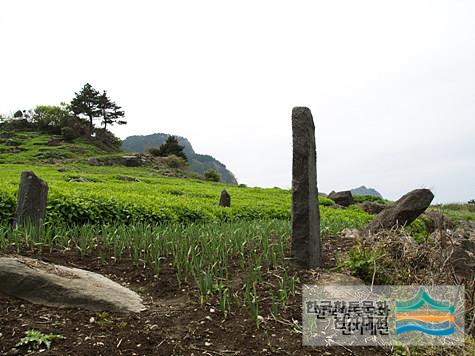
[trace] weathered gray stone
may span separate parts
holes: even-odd
[[[115,282],[99,274],[80,269],[51,264],[39,260],[18,256],[0,257],[0,293],[28,301],[32,303],[53,307],[68,308],[81,308],[96,311],[131,312],[138,312],[146,310],[139,295]]]
[[[230,207],[231,205],[231,197],[229,193],[225,190],[224,189],[221,193],[219,202],[219,206],[224,207]]]
[[[381,211],[367,227],[365,232],[376,232],[380,230],[404,226],[411,223],[429,207],[434,197],[433,193],[428,189],[416,189],[401,197],[398,201]]]
[[[319,209],[317,196],[318,196],[316,168],[315,128],[312,115],[309,109],[305,107],[295,107],[292,111],[293,155],[292,180],[292,254],[298,263],[308,268],[314,268],[321,265],[320,219]]]
[[[142,165],[142,161],[141,161],[140,157],[136,156],[123,156],[122,155],[121,160],[122,165],[129,167],[138,167]]]
[[[332,191],[328,196],[328,198],[333,200],[336,204],[346,207],[347,207],[352,204],[354,204],[354,200],[351,191],[344,191],[336,192]]]
[[[45,215],[47,203],[48,189],[47,183],[38,178],[32,171],[24,171],[21,175],[14,222],[15,226],[21,226],[25,224],[31,224],[38,227]]]

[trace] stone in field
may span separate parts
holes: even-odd
[[[354,200],[351,191],[344,191],[336,192],[332,191],[328,196],[328,198],[333,200],[336,204],[346,207],[347,207],[352,204],[354,204]]]
[[[219,202],[219,206],[224,207],[230,207],[231,205],[231,197],[229,193],[225,190],[224,189],[221,193]]]
[[[47,203],[48,189],[47,183],[38,178],[32,171],[24,171],[21,175],[14,222],[15,226],[21,226],[25,224],[31,224],[38,227],[45,215]]]
[[[129,312],[138,312],[146,310],[139,295],[115,282],[99,274],[80,269],[67,267],[48,263],[38,260],[20,256],[0,257],[0,293],[41,305],[64,308],[81,308],[96,311]]]

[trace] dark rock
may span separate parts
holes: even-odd
[[[351,191],[344,191],[336,192],[332,191],[328,196],[328,198],[332,200],[337,204],[342,206],[347,207],[352,204],[354,204],[354,200]]]
[[[140,181],[136,178],[127,176],[120,176],[116,178],[123,181],[134,182],[138,182]]]
[[[121,160],[122,165],[129,167],[138,167],[142,165],[142,161],[141,161],[140,157],[136,156],[123,156],[122,155]]]
[[[47,203],[48,189],[47,183],[38,178],[32,171],[26,171],[21,174],[14,224],[20,226],[26,224],[32,224],[35,226],[39,226],[45,215]]]
[[[383,229],[390,229],[396,227],[401,227],[409,224],[425,211],[430,205],[434,197],[433,193],[427,189],[416,189],[406,194],[393,204],[389,206],[379,213],[371,223],[366,227],[366,232],[376,232]]]
[[[69,308],[82,308],[95,311],[132,312],[138,312],[146,310],[139,295],[115,282],[99,274],[75,268],[70,268],[24,257],[0,257],[0,292],[33,303],[52,307]]]
[[[231,197],[229,193],[225,190],[224,189],[221,193],[219,202],[219,206],[224,207],[230,207],[231,205]]]
[[[316,161],[315,128],[312,115],[309,109],[305,107],[294,107],[292,111],[293,161],[292,170],[292,254],[298,263],[308,268],[314,268],[321,266],[320,216],[319,211],[317,182]]]
[[[359,208],[368,213],[374,215],[379,213],[387,207],[388,206],[380,203],[379,203],[367,201],[364,202],[358,205]]]

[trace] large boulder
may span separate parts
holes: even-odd
[[[376,232],[385,229],[389,229],[397,227],[401,227],[409,224],[425,211],[430,205],[434,197],[433,193],[428,189],[416,189],[403,196],[393,204],[381,211],[367,227],[365,232]]]
[[[95,311],[132,312],[138,312],[146,310],[139,295],[115,282],[99,274],[80,269],[51,264],[39,260],[18,256],[0,257],[0,293],[1,293],[33,303],[52,307],[67,308],[82,308]]]
[[[336,204],[346,207],[347,207],[352,204],[354,204],[354,200],[351,191],[344,191],[336,192],[332,191],[328,196],[328,198],[333,200]]]

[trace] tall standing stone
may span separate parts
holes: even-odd
[[[26,224],[31,224],[38,227],[45,215],[47,203],[48,189],[47,183],[38,178],[32,171],[24,171],[21,175],[16,209],[15,222],[14,221],[15,226],[20,226]]]
[[[224,189],[221,193],[219,202],[219,206],[224,207],[230,207],[231,205],[231,197],[229,193],[225,190]]]
[[[293,107],[292,114],[293,152],[292,183],[292,254],[298,263],[309,268],[314,268],[321,265],[320,219],[320,215],[317,196],[318,196],[316,168],[315,128],[311,111],[305,107]]]

